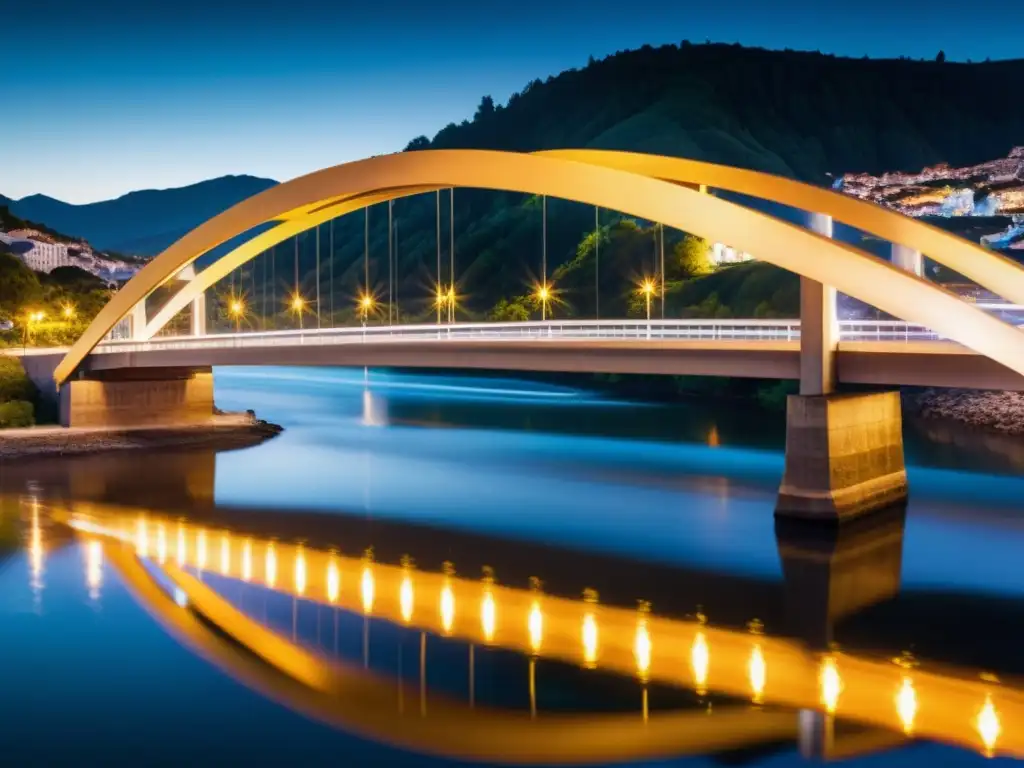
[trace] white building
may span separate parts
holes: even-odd
[[[10,246],[27,267],[37,272],[49,273],[59,267],[76,266],[105,280],[124,280],[134,275],[138,268],[120,261],[112,260],[94,252],[87,243],[60,243],[32,230],[15,230],[9,233],[0,232],[0,241]]]
[[[711,246],[710,259],[715,266],[720,266],[724,264],[731,264],[745,262],[754,259],[750,254],[726,245],[720,242],[716,242]]]

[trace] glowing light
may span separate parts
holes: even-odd
[[[442,628],[446,634],[450,633],[454,624],[455,610],[455,599],[450,584],[446,583],[441,591],[440,600],[440,612]]]
[[[754,644],[748,664],[748,676],[752,692],[752,701],[757,704],[763,703],[763,697],[766,681],[766,665],[763,653],[760,644]]]
[[[584,662],[587,667],[595,667],[598,656],[598,647],[599,635],[598,626],[593,612],[588,611],[584,616],[582,626],[582,638]]]
[[[265,556],[265,561],[264,582],[268,587],[272,588],[276,585],[277,569],[277,558],[274,543],[271,542],[267,544]]]
[[[375,580],[370,566],[367,565],[363,568],[361,580],[361,586],[362,608],[364,613],[368,614],[373,610],[375,591]]]
[[[435,307],[443,307],[447,300],[447,295],[442,285],[439,283],[436,288],[436,292]]]
[[[823,660],[820,674],[821,700],[828,714],[834,714],[837,708],[838,700],[843,688],[842,680],[839,674],[836,662],[833,657],[829,656]]]
[[[230,311],[233,316],[239,316],[245,313],[245,305],[240,299],[236,299],[231,302],[230,307]]]
[[[252,544],[251,540],[246,540],[243,545],[242,562],[242,579],[247,582],[251,580],[253,571],[252,552]]]
[[[295,561],[294,578],[294,584],[295,590],[298,595],[303,595],[306,588],[306,565],[305,556],[300,548],[296,555]]]
[[[414,608],[414,589],[412,580],[408,572],[403,578],[400,587],[400,605],[401,617],[405,623],[409,623],[412,617]]]
[[[144,518],[140,518],[137,523],[136,530],[136,550],[137,554],[140,558],[144,558],[148,557],[148,534],[146,522]]]
[[[375,302],[373,296],[368,294],[364,294],[360,300],[360,305],[364,312],[370,310],[373,306]]]
[[[102,584],[102,547],[100,542],[96,540],[92,540],[87,543],[86,552],[86,582],[90,592],[90,597],[95,600],[98,596],[99,590]]]
[[[179,522],[177,529],[176,548],[175,552],[177,565],[180,567],[184,566],[186,562],[186,545],[184,527]]]
[[[298,294],[294,294],[291,299],[290,305],[292,310],[296,312],[302,312],[306,304],[305,300],[302,296]]]
[[[220,560],[220,566],[222,575],[228,575],[230,571],[231,556],[230,551],[230,540],[227,533],[221,535]]]
[[[160,564],[166,563],[167,551],[166,533],[164,524],[160,523],[157,526],[157,557]]]
[[[31,585],[36,592],[42,588],[41,577],[43,572],[44,550],[42,539],[42,533],[39,518],[38,503],[33,501],[32,512],[29,553],[30,557]]]
[[[197,566],[199,570],[204,570],[207,565],[207,539],[205,530],[200,530],[197,535],[197,543],[196,547],[197,555]]]
[[[538,601],[534,600],[528,616],[528,630],[531,649],[535,654],[538,653],[541,647],[543,635],[543,615]]]
[[[976,725],[987,754],[991,756],[1002,730],[998,713],[994,706],[990,695],[988,695],[984,705],[977,716]]]
[[[918,707],[916,691],[910,678],[905,676],[902,681],[901,686],[896,696],[896,708],[905,734],[910,735],[913,731],[914,723]]]
[[[327,593],[328,599],[331,603],[335,603],[338,599],[340,592],[340,573],[336,562],[332,559],[328,562],[327,573]]]
[[[708,643],[704,631],[698,631],[695,636],[691,647],[690,662],[696,693],[701,696],[707,694],[707,686],[710,656]]]
[[[64,317],[69,320],[74,318],[76,313],[75,307],[69,303],[63,306],[62,312]]]
[[[551,298],[551,291],[547,284],[541,284],[535,290],[535,297],[543,303],[547,303]]]
[[[481,622],[484,638],[487,643],[492,643],[496,632],[496,607],[493,595],[489,589],[484,594],[481,606]]]
[[[634,655],[637,667],[638,675],[642,681],[647,681],[650,669],[652,652],[652,643],[648,629],[646,619],[641,619],[638,623],[634,645]]]
[[[645,296],[649,296],[653,295],[656,291],[656,286],[654,280],[647,278],[643,280],[640,286],[640,290]]]

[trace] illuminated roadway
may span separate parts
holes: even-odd
[[[965,669],[920,666],[836,651],[819,654],[793,639],[715,627],[704,622],[547,595],[541,592],[350,557],[302,545],[247,536],[164,517],[95,506],[85,514],[56,509],[52,517],[69,523],[84,539],[92,560],[106,556],[146,607],[183,641],[251,686],[318,719],[385,741],[436,754],[513,762],[567,763],[713,751],[735,745],[796,736],[796,715],[778,712],[773,706],[801,710],[801,736],[811,713],[993,754],[1024,756],[1024,691],[1013,681],[998,682]],[[645,696],[636,716],[569,716],[472,710],[427,693],[422,681],[424,657],[421,649],[421,688],[375,678],[308,650],[239,612],[201,581],[204,572],[263,587],[298,599],[469,642],[608,671],[647,682],[695,690],[701,697],[712,691],[755,706],[754,710],[726,708],[724,722],[700,713],[648,713]],[[202,634],[192,611],[290,680],[290,687],[274,682],[245,658],[217,648],[213,638]],[[177,608],[141,565],[144,560],[159,568],[180,591],[178,601],[192,610]],[[101,563],[87,561],[87,576],[97,581]],[[529,686],[532,702],[536,684],[531,663]]]
[[[434,324],[257,332],[159,338],[148,341],[108,341],[96,347],[84,364],[87,372],[137,368],[160,368],[244,365],[381,366],[728,376],[798,380],[800,322],[783,320],[674,320],[580,321]],[[943,340],[924,327],[899,321],[842,321],[837,359],[839,381],[849,383],[962,387],[1024,390],[1024,378],[994,361],[957,344]]]

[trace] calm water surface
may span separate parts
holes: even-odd
[[[12,765],[345,764],[353,765],[574,764],[791,766],[839,758],[856,765],[969,765],[1024,754],[1024,509],[1024,443],[932,425],[907,425],[911,505],[834,534],[776,525],[771,511],[782,466],[783,420],[731,405],[666,406],[620,402],[585,390],[505,379],[335,370],[243,369],[217,372],[217,402],[223,409],[249,409],[287,428],[280,437],[254,448],[217,454],[200,451],[95,456],[0,466],[0,717],[0,748]]]

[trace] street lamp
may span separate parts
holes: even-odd
[[[651,301],[652,297],[656,292],[656,284],[651,278],[645,278],[641,284],[639,290],[645,297],[646,307],[646,316],[649,322],[651,318]]]
[[[442,308],[444,307],[447,300],[446,294],[441,283],[439,282],[436,288],[436,292],[435,305],[437,313],[437,324],[440,325],[441,321]]]
[[[63,306],[63,315],[65,319],[70,320],[74,319],[76,313],[73,304],[68,303]]]
[[[362,320],[364,326],[367,322],[369,313],[374,305],[374,298],[371,294],[365,293],[360,299],[359,303]]]
[[[450,285],[447,296],[448,308],[448,319],[450,323],[454,321],[454,314],[456,303],[456,297],[454,285]]]
[[[236,334],[240,332],[240,323],[245,311],[245,305],[243,301],[239,299],[235,299],[231,301],[229,308],[230,315],[234,318]]]
[[[542,284],[543,285],[538,286],[535,292],[535,298],[540,302],[542,309],[542,321],[546,321],[547,307],[552,296],[552,292],[546,283]]]
[[[306,302],[300,294],[296,293],[292,296],[290,303],[291,310],[298,315],[299,329],[303,331],[303,315]]]

